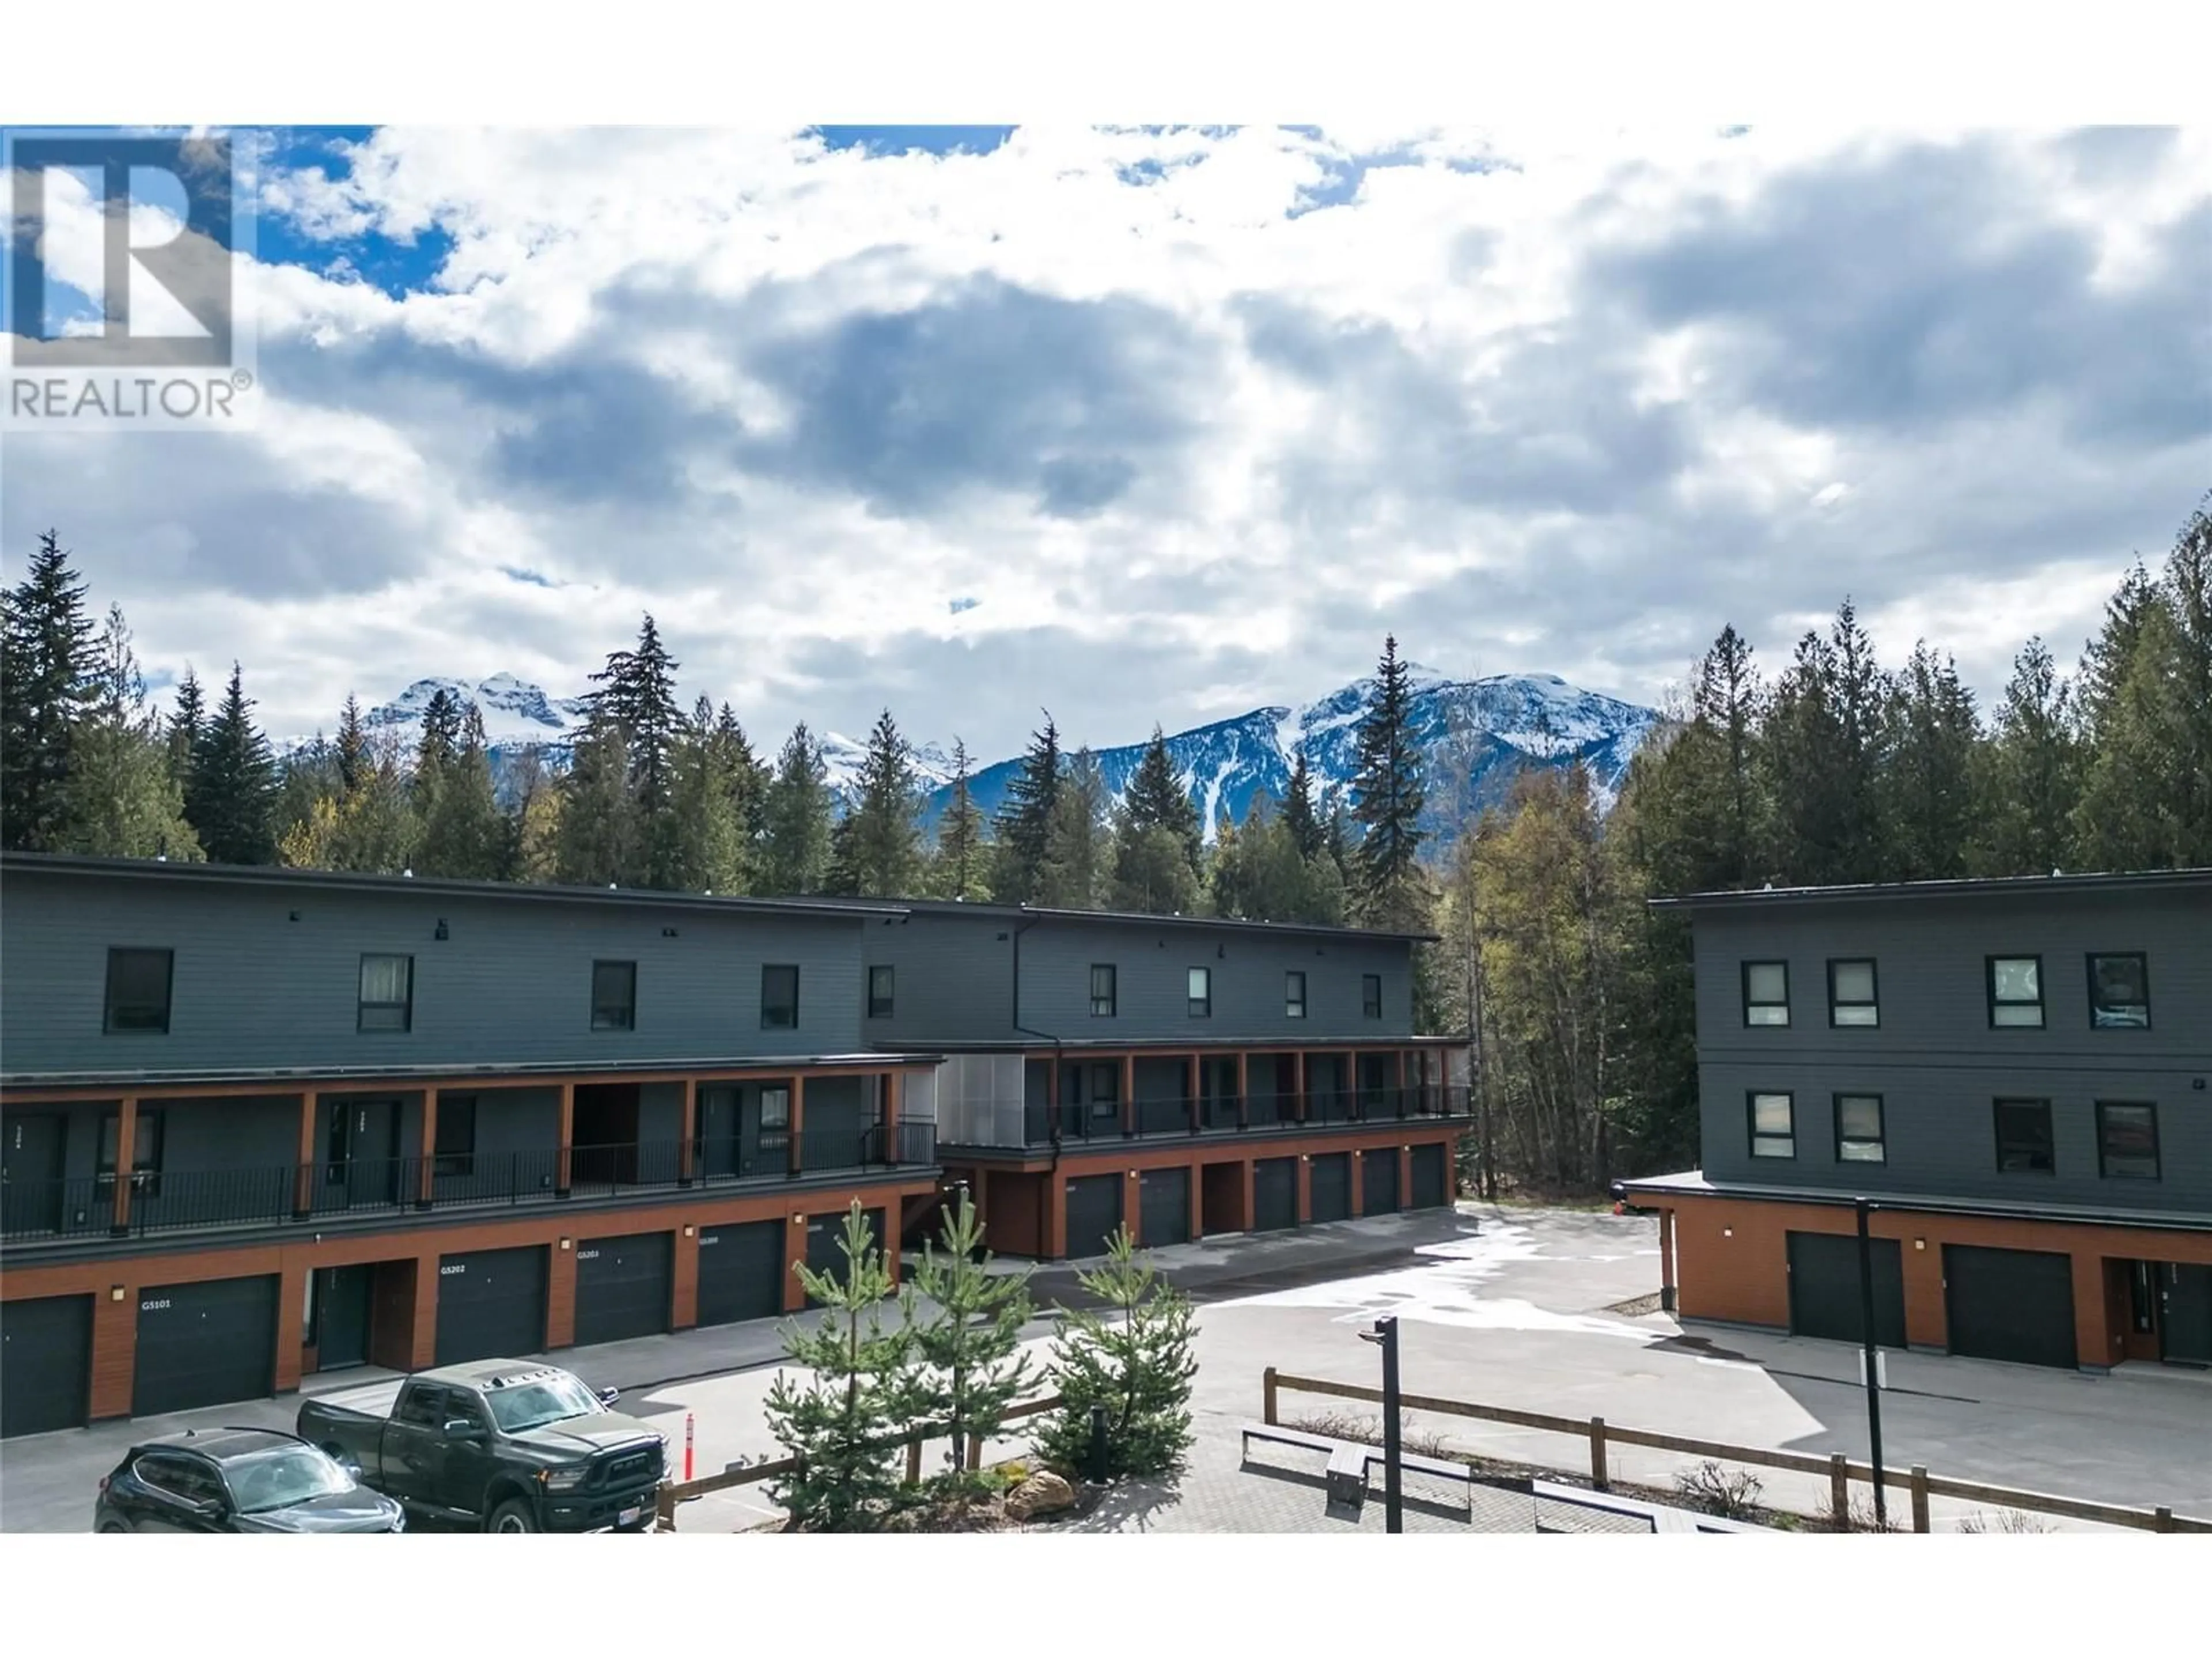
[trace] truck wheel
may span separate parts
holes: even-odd
[[[495,1534],[532,1534],[540,1530],[533,1508],[526,1499],[517,1498],[504,1502],[493,1510],[487,1529]]]

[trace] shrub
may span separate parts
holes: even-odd
[[[1674,1489],[1687,1506],[1728,1520],[1749,1521],[1759,1514],[1763,1480],[1747,1470],[1732,1468],[1713,1461],[1707,1461],[1689,1470],[1680,1472],[1674,1476]]]

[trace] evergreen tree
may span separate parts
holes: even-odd
[[[507,823],[507,866],[514,878],[523,882],[551,882],[559,879],[562,812],[564,799],[556,780],[548,775],[535,750],[526,750],[517,763],[514,786],[516,805]]]
[[[1922,641],[1892,688],[1892,709],[1887,720],[1890,738],[1883,770],[1888,860],[1884,874],[1893,880],[1958,878],[1967,872],[1969,844],[1977,830],[1978,815],[1975,792],[1979,733],[1972,696],[1960,680],[1952,659],[1939,660]]]
[[[569,884],[643,886],[647,872],[642,852],[637,797],[630,787],[628,747],[623,729],[610,710],[594,700],[572,745],[571,764],[559,780],[560,806],[555,860],[557,880]]]
[[[2082,758],[2070,683],[2060,675],[2040,637],[2031,639],[2014,659],[2013,673],[1994,716],[1994,734],[1985,748],[1980,795],[1984,826],[1973,850],[1978,872],[1989,875],[2039,874],[2073,866],[2071,817],[2081,793]]]
[[[2162,576],[2172,641],[2166,705],[2172,721],[2169,741],[2174,755],[2171,776],[2177,827],[2174,861],[2181,866],[2212,866],[2212,494],[2208,495],[2181,529]]]
[[[340,792],[348,794],[360,788],[374,763],[371,735],[356,696],[349,691],[343,709],[335,744],[335,754]]]
[[[65,795],[76,722],[94,694],[93,623],[84,611],[85,586],[70,567],[54,532],[44,532],[21,583],[0,595],[0,844],[10,849],[44,850],[55,847],[64,832]]]
[[[841,1247],[847,1261],[841,1273],[819,1273],[801,1262],[793,1265],[808,1296],[824,1308],[826,1316],[813,1328],[795,1323],[787,1326],[783,1342],[788,1361],[812,1373],[802,1385],[787,1371],[779,1371],[765,1398],[766,1416],[776,1440],[800,1467],[770,1486],[771,1498],[788,1513],[792,1528],[820,1533],[872,1530],[898,1499],[897,1431],[908,1409],[912,1335],[904,1323],[885,1329],[878,1309],[893,1285],[859,1200],[848,1209]]]
[[[427,807],[422,811],[421,836],[413,866],[422,874],[486,880],[503,878],[509,873],[508,830],[497,802],[488,745],[480,710],[471,702],[459,711],[450,753],[435,765]],[[423,763],[418,762],[416,785],[419,793],[423,782]]]
[[[169,774],[181,793],[187,794],[192,757],[205,717],[204,690],[189,664],[175,691],[173,707],[163,731]]]
[[[992,884],[996,897],[1002,902],[1018,904],[1037,902],[1055,821],[1062,778],[1062,765],[1056,728],[1048,710],[1044,727],[1032,735],[1031,744],[1009,786],[995,825],[996,857]]]
[[[787,738],[763,795],[762,839],[758,863],[760,892],[767,896],[795,896],[822,892],[828,877],[830,851],[832,807],[822,749],[802,722]]]
[[[1395,636],[1389,636],[1357,736],[1357,769],[1352,786],[1353,815],[1364,831],[1353,851],[1350,884],[1353,913],[1364,926],[1409,930],[1425,926],[1426,904],[1418,862],[1419,848],[1427,836],[1419,823],[1425,800],[1419,745],[1412,725],[1412,689],[1408,665],[1398,657]]]
[[[1033,902],[1045,907],[1079,909],[1097,908],[1106,890],[1110,851],[1107,833],[1111,799],[1094,755],[1085,747],[1078,750],[1070,759],[1055,795],[1043,860]]]
[[[191,781],[185,799],[185,811],[210,860],[227,864],[250,865],[273,863],[278,856],[272,820],[276,786],[276,765],[267,739],[251,718],[252,702],[242,692],[242,672],[235,662],[222,702],[204,725],[192,757]]]
[[[676,750],[673,814],[682,834],[674,883],[680,890],[734,896],[750,891],[750,864],[759,812],[759,770],[744,730],[726,702],[718,711],[704,696],[699,698]]]
[[[1125,792],[1122,805],[1127,821],[1136,832],[1154,830],[1168,830],[1179,842],[1194,881],[1201,867],[1202,828],[1200,811],[1175,771],[1162,729],[1158,724]]]
[[[856,780],[856,796],[840,829],[846,844],[846,884],[836,890],[859,896],[906,897],[919,890],[921,860],[918,820],[919,799],[910,747],[886,708],[872,729]]]
[[[912,1291],[905,1297],[916,1356],[924,1369],[913,1397],[912,1415],[925,1422],[948,1425],[951,1443],[947,1485],[969,1486],[966,1454],[969,1443],[982,1444],[1000,1434],[1006,1412],[1031,1385],[1029,1356],[1021,1351],[1022,1331],[1032,1315],[1027,1271],[993,1273],[982,1245],[984,1231],[963,1188],[956,1205],[944,1215],[939,1248],[926,1243],[911,1287],[930,1304],[927,1314],[915,1314]]]
[[[1160,915],[1194,915],[1199,912],[1201,888],[1188,857],[1186,842],[1176,830],[1158,825],[1139,827],[1126,807],[1115,814],[1109,854],[1111,872],[1107,903],[1113,909]],[[1224,854],[1217,849],[1216,868]]]
[[[1138,1256],[1125,1228],[1115,1230],[1103,1266],[1076,1273],[1083,1290],[1099,1304],[1096,1310],[1058,1309],[1058,1328],[1050,1358],[1051,1380],[1063,1404],[1046,1419],[1036,1440],[1041,1457],[1061,1470],[1088,1472],[1091,1456],[1091,1411],[1095,1405],[1105,1408],[1107,1475],[1157,1476],[1175,1467],[1191,1441],[1191,1395],[1197,1366],[1192,1352],[1193,1310],[1187,1297]]]
[[[341,793],[335,747],[319,731],[311,740],[283,755],[278,763],[278,786],[270,819],[276,830],[280,860],[292,862],[283,849],[293,843],[301,829],[313,821],[316,803],[326,796],[336,798]]]
[[[1879,788],[1887,690],[1868,637],[1846,599],[1826,638],[1809,631],[1800,641],[1796,659],[1777,690],[1762,745],[1778,808],[1778,862],[1792,884],[1863,883],[1881,879],[1889,866]]]
[[[304,817],[286,828],[277,844],[280,861],[296,867],[392,874],[414,866],[422,829],[410,790],[402,744],[395,732],[367,735],[353,765],[354,787],[337,786],[315,798]]]
[[[931,885],[934,896],[973,902],[988,900],[992,894],[988,878],[990,854],[985,817],[975,801],[971,788],[970,760],[963,741],[957,738],[954,744],[952,793],[939,824]]]
[[[674,675],[680,665],[670,658],[660,640],[653,617],[645,614],[635,648],[611,653],[603,670],[591,677],[600,690],[592,694],[594,705],[621,738],[637,840],[635,883],[663,889],[674,887],[684,857],[683,837],[673,811],[677,750],[683,734],[683,716],[675,697]]]
[[[1301,859],[1310,860],[1324,854],[1325,836],[1314,799],[1312,779],[1304,744],[1296,749],[1293,767],[1284,802],[1282,820]]]
[[[91,653],[92,697],[73,735],[71,770],[64,781],[61,830],[55,849],[91,855],[198,860],[203,855],[197,839],[183,816],[182,792],[170,775],[159,716],[149,710],[128,627],[119,605],[111,605],[103,629]]]

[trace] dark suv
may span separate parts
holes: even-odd
[[[359,1485],[352,1471],[310,1443],[277,1430],[227,1428],[163,1437],[136,1445],[100,1484],[93,1525],[96,1533],[397,1533],[404,1530],[405,1515],[398,1504]]]

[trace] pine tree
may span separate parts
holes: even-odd
[[[600,689],[592,695],[594,706],[621,737],[637,839],[635,884],[665,890],[675,886],[683,855],[681,833],[673,812],[676,751],[682,735],[683,719],[674,692],[674,676],[680,665],[671,659],[660,641],[653,616],[645,614],[635,648],[611,653],[603,670],[591,677]]]
[[[205,717],[204,690],[189,664],[175,691],[173,708],[163,729],[169,775],[182,793],[188,794],[192,757]]]
[[[84,611],[85,588],[52,531],[44,533],[21,584],[0,595],[0,844],[12,849],[40,850],[52,848],[64,832],[65,793],[76,722],[94,695],[93,623]]]
[[[1089,1472],[1091,1456],[1091,1407],[1105,1408],[1107,1476],[1157,1476],[1174,1468],[1191,1442],[1191,1397],[1197,1365],[1192,1352],[1193,1311],[1188,1297],[1139,1257],[1125,1229],[1115,1230],[1103,1266],[1076,1273],[1082,1289],[1099,1304],[1096,1310],[1060,1308],[1049,1364],[1052,1383],[1063,1403],[1040,1430],[1036,1446],[1043,1460],[1067,1472]]]
[[[766,1396],[765,1413],[777,1442],[800,1467],[770,1486],[770,1497],[789,1514],[792,1528],[820,1533],[872,1530],[899,1498],[897,1431],[910,1406],[912,1335],[905,1323],[885,1329],[878,1309],[893,1285],[858,1200],[848,1209],[841,1246],[846,1259],[842,1273],[820,1274],[800,1261],[793,1266],[807,1294],[826,1310],[819,1326],[787,1325],[783,1340],[788,1361],[812,1373],[804,1384],[779,1371]]]
[[[955,738],[951,796],[939,824],[931,888],[935,896],[971,902],[988,900],[992,893],[987,877],[990,855],[985,817],[973,798],[970,774],[970,758],[963,741]]]
[[[1893,684],[1887,726],[1890,737],[1882,774],[1888,860],[1883,874],[1894,880],[1956,878],[1967,873],[1968,847],[1979,817],[1974,785],[1978,766],[1978,726],[1972,693],[1960,681],[1954,663],[1948,657],[1939,661],[1923,641],[1917,642],[1906,667]]]
[[[1056,793],[1034,902],[1045,907],[1079,909],[1097,908],[1106,890],[1110,853],[1106,833],[1111,799],[1095,757],[1085,747],[1071,757]]]
[[[373,763],[371,735],[356,696],[349,692],[342,711],[335,749],[341,792],[349,793],[360,788]]]
[[[945,1212],[937,1248],[926,1242],[912,1287],[931,1305],[927,1314],[914,1314],[912,1294],[907,1299],[916,1356],[925,1369],[913,1397],[912,1415],[925,1422],[948,1425],[951,1443],[947,1485],[968,1486],[966,1451],[969,1443],[984,1444],[1000,1433],[1006,1412],[1031,1385],[1030,1358],[1021,1351],[1022,1332],[1032,1314],[1028,1270],[994,1273],[982,1247],[984,1231],[963,1188],[955,1206]]]
[[[507,866],[514,880],[544,883],[558,880],[563,796],[555,780],[548,775],[536,750],[526,750],[519,759],[514,781],[516,805],[507,822]]]
[[[845,883],[834,890],[869,897],[909,897],[918,890],[921,860],[918,818],[919,799],[910,748],[886,708],[872,731],[856,781],[856,798],[839,830],[846,842]]]
[[[832,807],[822,749],[802,722],[787,738],[763,794],[762,839],[758,862],[759,891],[766,896],[794,896],[822,892],[828,877],[830,852]]]
[[[1407,929],[1425,926],[1426,905],[1418,863],[1419,848],[1426,836],[1419,823],[1425,800],[1419,750],[1412,723],[1412,690],[1408,666],[1398,657],[1395,636],[1389,636],[1357,736],[1357,769],[1352,785],[1353,815],[1364,831],[1353,851],[1350,885],[1354,914],[1365,927]]]
[[[1790,883],[1807,885],[1881,880],[1891,862],[1883,823],[1880,777],[1888,685],[1849,599],[1843,603],[1826,639],[1811,631],[1801,640],[1794,664],[1777,690],[1761,746],[1778,809],[1778,862]]]
[[[1284,802],[1282,819],[1300,858],[1310,860],[1323,854],[1325,837],[1314,799],[1312,781],[1304,745],[1301,743],[1296,750],[1293,766]]]
[[[414,866],[422,827],[410,791],[403,745],[396,732],[388,732],[365,735],[351,770],[356,783],[349,789],[340,781],[315,799],[305,816],[288,825],[276,844],[280,861],[295,867],[392,874]]]
[[[485,731],[480,710],[471,702],[459,712],[449,755],[435,767],[427,808],[422,810],[421,836],[413,866],[422,874],[486,880],[503,878],[509,872],[507,822],[497,802]],[[416,783],[419,793],[423,781],[423,763],[418,761]]]
[[[2172,655],[2169,672],[2171,743],[2174,753],[2172,779],[2177,829],[2174,858],[2178,866],[2212,867],[2212,495],[2208,495],[2179,532],[2161,579],[2172,627]]]
[[[1019,904],[1037,902],[1058,806],[1063,770],[1056,728],[1048,710],[1043,728],[1032,735],[1031,744],[1009,786],[995,825],[996,859],[992,884],[995,896],[1002,902]]]
[[[595,699],[572,746],[570,765],[557,783],[561,797],[555,863],[558,880],[569,884],[643,886],[647,872],[642,852],[637,797],[630,787],[628,747],[622,727],[609,711]]]
[[[2071,818],[2081,793],[2082,759],[2070,682],[2060,675],[2040,637],[2031,639],[2015,658],[2013,673],[1994,716],[1994,733],[1984,750],[1981,798],[1984,828],[1973,849],[1977,869],[1984,875],[2039,874],[2074,865]]]
[[[166,857],[173,860],[195,860],[203,856],[197,839],[183,815],[182,792],[170,775],[159,716],[149,710],[129,629],[119,605],[111,605],[103,629],[91,653],[93,694],[73,736],[71,771],[64,781],[61,831],[56,850],[101,856]]]
[[[1200,811],[1175,771],[1162,729],[1158,724],[1125,792],[1122,808],[1134,830],[1162,830],[1170,832],[1179,842],[1194,879],[1202,866],[1202,826]]]
[[[210,861],[243,865],[271,864],[277,857],[273,817],[276,782],[275,763],[267,739],[251,719],[252,701],[243,695],[241,669],[235,663],[222,700],[203,728],[192,757],[191,784],[185,798],[185,811]]]
[[[675,750],[676,783],[672,810],[679,831],[679,856],[673,874],[678,890],[735,896],[750,891],[752,847],[758,814],[758,769],[745,734],[727,703],[718,711],[704,696],[699,698]]]

